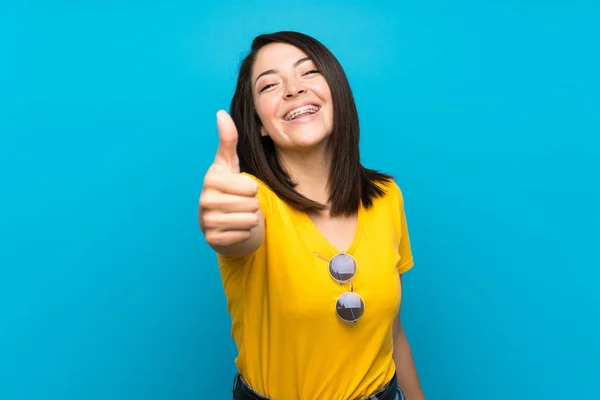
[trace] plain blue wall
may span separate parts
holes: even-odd
[[[428,400],[587,399],[600,397],[599,294],[600,118],[599,2],[522,0],[494,2],[420,0],[368,6],[366,2],[231,2],[0,1],[0,400],[162,399],[228,399],[235,354],[224,297],[214,255],[204,243],[196,223],[197,202],[204,172],[217,150],[215,111],[228,107],[240,61],[255,34],[284,29],[304,31],[322,40],[342,61],[355,92],[362,123],[362,153],[365,164],[395,174],[405,194],[416,266],[405,278],[404,320]]]

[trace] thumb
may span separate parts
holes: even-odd
[[[239,161],[236,150],[238,139],[238,133],[235,124],[230,116],[224,111],[222,110],[217,113],[217,123],[219,135],[219,143],[217,153],[215,159],[215,163],[227,168],[231,173],[239,173]]]

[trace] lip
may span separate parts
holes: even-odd
[[[319,108],[319,112],[321,108],[321,105],[315,102],[309,101],[304,101],[306,102],[297,103],[287,109],[286,109],[281,118],[285,121],[288,122],[294,122],[292,121],[287,121],[285,120],[285,116],[289,114],[292,111],[298,108],[309,105],[313,105]],[[317,114],[315,113],[316,114],[311,114],[313,115]]]
[[[318,112],[316,112],[316,113],[304,115],[296,118],[290,121],[287,121],[283,120],[287,123],[294,124],[304,124],[309,122],[317,118],[318,114]]]

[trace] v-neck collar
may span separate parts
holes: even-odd
[[[306,212],[298,212],[301,214],[303,223],[300,227],[303,230],[299,233],[305,242],[309,247],[311,251],[315,252],[328,259],[339,253],[344,253],[352,255],[359,243],[363,226],[364,210],[361,202],[357,214],[356,227],[353,239],[351,243],[347,249],[339,249],[335,246],[326,238]]]

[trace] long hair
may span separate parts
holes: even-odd
[[[265,183],[283,200],[293,207],[306,212],[325,210],[326,206],[305,197],[295,190],[295,184],[281,165],[273,142],[270,137],[261,135],[261,122],[256,112],[252,94],[251,76],[257,53],[264,46],[271,43],[284,43],[292,45],[305,52],[311,59],[324,77],[330,88],[333,106],[333,129],[331,133],[329,145],[332,156],[331,168],[328,179],[329,211],[331,216],[344,215],[351,215],[356,212],[361,204],[366,208],[371,207],[374,199],[384,194],[382,187],[376,184],[392,180],[391,176],[363,167],[360,161],[359,146],[359,122],[357,109],[351,89],[345,73],[341,65],[334,55],[319,41],[307,35],[297,32],[284,31],[260,35],[253,40],[249,54],[244,58],[241,64],[236,87],[230,106],[230,114],[237,128],[239,137],[237,151],[240,162],[240,170],[256,177]]]

